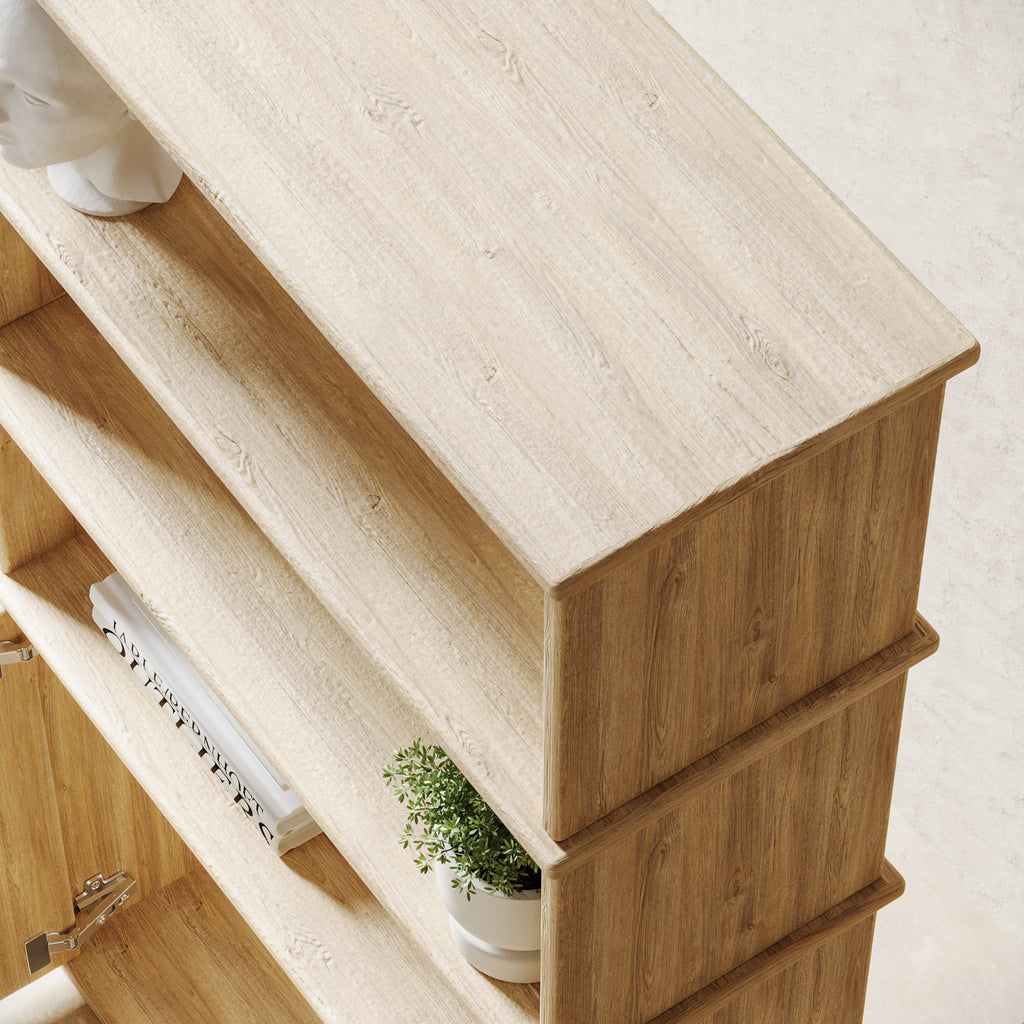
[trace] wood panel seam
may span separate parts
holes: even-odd
[[[835,938],[872,916],[903,893],[906,883],[887,860],[881,876],[875,881],[817,918],[808,923],[651,1020],[647,1024],[702,1024],[717,1010],[752,988],[791,966],[829,940]]]
[[[15,324],[26,317],[29,317],[53,303],[65,298],[67,294],[62,288],[59,293],[47,298],[31,309],[28,309],[7,320],[0,324],[0,328]]]
[[[557,878],[581,866],[627,836],[635,833],[720,781],[737,773],[758,759],[799,737],[814,727],[907,671],[938,649],[939,636],[919,613],[912,632],[716,750],[567,839],[557,843],[562,855],[543,866],[546,878]]]

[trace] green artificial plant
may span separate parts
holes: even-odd
[[[405,848],[413,847],[416,852],[416,863],[425,874],[434,862],[450,865],[457,873],[453,886],[471,897],[477,881],[507,896],[517,891],[540,887],[540,871],[535,863],[440,747],[428,745],[417,739],[407,748],[395,752],[393,763],[384,767],[384,778],[407,810],[407,821],[399,843]]]

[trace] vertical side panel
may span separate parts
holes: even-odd
[[[830,939],[788,968],[772,975],[731,1000],[724,1006],[711,1013],[668,1014],[651,1024],[771,1024],[862,1024],[875,916],[872,917]]]
[[[744,1024],[755,1020],[762,1024],[857,1024],[862,1016],[874,923],[877,912],[901,895],[905,888],[903,878],[886,862],[881,876],[866,888],[789,935],[654,1019],[648,1024]]]
[[[75,529],[74,520],[28,461],[16,447],[4,430],[0,427],[0,571],[6,573],[72,535]],[[0,328],[63,294],[60,287],[7,220],[0,216]]]
[[[38,684],[38,658],[28,663],[5,666],[0,684],[0,875],[4,892],[0,904],[0,998],[30,982],[24,947],[26,941],[44,931],[61,931],[73,925],[72,884],[65,861],[57,796],[48,757],[46,733]],[[6,614],[0,614],[0,640],[18,638],[19,630]]]
[[[57,782],[57,804],[63,828],[64,848],[71,877],[76,887],[98,871],[108,875],[123,869],[138,881],[137,902],[194,869],[197,863],[192,854],[52,671],[37,658],[41,699],[54,778]]]
[[[546,599],[545,718],[545,825],[555,839],[564,839],[909,633],[914,621],[943,391],[940,386],[702,517],[656,547],[613,566],[604,577],[574,595]]]
[[[0,216],[0,326],[5,324],[40,307],[63,293],[61,288],[6,219]]]
[[[682,803],[620,838],[587,861],[545,880],[547,975],[541,980],[544,1019],[564,1024],[644,1024],[877,880],[884,866],[884,848],[906,678],[905,672],[752,763],[742,762],[736,772],[687,794]]]
[[[0,427],[0,572],[8,573],[75,535],[78,528],[71,514],[2,427]]]

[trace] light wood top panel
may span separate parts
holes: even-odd
[[[0,600],[16,611],[26,631],[81,706],[312,1007],[329,1024],[416,1024],[424,1019],[441,1024],[535,1024],[539,1018],[538,987],[493,983],[468,966],[449,944],[447,920],[431,879],[420,876],[409,856],[395,841],[401,822],[384,787],[355,792],[370,785],[376,759],[350,734],[337,737],[347,756],[326,755],[309,720],[299,741],[308,751],[289,766],[314,785],[309,760],[322,762],[316,772],[327,773],[326,795],[337,807],[381,794],[385,800],[339,827],[336,814],[313,811],[327,830],[346,839],[392,880],[388,884],[401,893],[400,922],[385,910],[326,836],[317,837],[281,858],[273,854],[213,776],[202,767],[190,744],[177,735],[166,715],[126,669],[121,658],[91,622],[87,585],[110,570],[110,565],[87,537],[80,537],[0,580]],[[251,694],[252,703],[272,707],[280,726],[294,727],[294,712],[286,695],[259,690]]]
[[[950,376],[977,358],[974,340],[789,151],[643,0],[378,0],[281,6],[266,0],[179,0],[141,5],[124,0],[44,0],[51,11],[385,404],[541,582],[554,586],[770,463],[929,375]]]
[[[284,699],[295,715],[294,755],[269,742],[286,776],[307,761],[325,784],[324,805],[332,806],[327,764],[347,760],[351,750],[373,750],[354,767],[364,789],[383,792],[378,773],[395,748],[421,733],[446,746],[484,797],[540,863],[549,860],[553,845],[541,827],[542,760],[539,727],[532,733],[505,691],[454,677],[447,693],[404,689],[390,665],[345,632],[321,605],[72,302],[63,298],[0,331],[0,399],[6,428],[88,532],[143,597],[167,615],[166,628],[180,642],[241,721],[259,733],[252,715],[263,715],[272,732],[281,726],[276,710]],[[303,737],[310,718],[333,753],[317,760]],[[253,706],[255,689],[265,685],[262,705]],[[491,709],[477,719],[473,705]],[[483,722],[504,723],[489,732]]]

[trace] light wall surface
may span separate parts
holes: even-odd
[[[878,915],[865,1024],[1021,1024],[1024,1017],[1024,545],[1024,0],[771,0],[652,0],[654,6],[805,162],[977,337],[983,349],[980,363],[948,384],[919,608],[942,636],[940,651],[910,674],[887,855],[907,879],[907,894]]]

